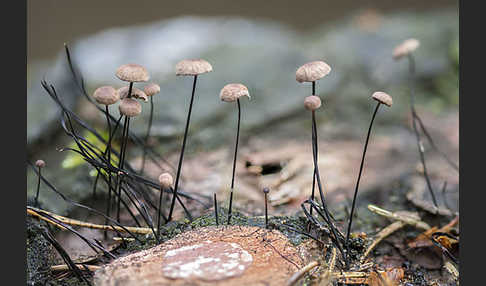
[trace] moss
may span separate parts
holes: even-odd
[[[38,221],[30,217],[27,217],[26,224],[27,239],[26,240],[27,285],[45,285],[50,276],[50,268],[54,263],[54,254],[52,246],[42,235],[43,227],[40,226]]]

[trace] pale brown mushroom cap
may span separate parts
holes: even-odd
[[[329,65],[322,61],[314,61],[305,64],[298,68],[296,72],[296,80],[301,83],[304,82],[313,82],[322,78],[331,72],[331,68]]]
[[[159,85],[154,83],[150,83],[144,87],[144,91],[147,96],[152,96],[160,92],[160,87]]]
[[[146,102],[148,101],[148,97],[145,92],[137,88],[133,87],[132,86],[131,97],[134,98],[141,99],[145,101]],[[124,87],[120,88],[119,87],[118,92],[121,100],[128,96],[129,87],[127,86]]]
[[[243,96],[247,96],[250,99],[249,91],[248,91],[247,87],[242,84],[236,83],[231,83],[226,85],[225,85],[220,92],[220,98],[222,101],[229,102],[233,102]]]
[[[140,103],[136,100],[132,98],[126,98],[122,99],[120,104],[119,106],[119,110],[121,114],[129,117],[133,117],[139,115],[141,112],[142,108]]]
[[[385,92],[377,91],[372,94],[372,98],[379,102],[388,106],[390,108],[393,103],[392,97],[386,93]]]
[[[176,64],[176,74],[177,76],[181,75],[186,76],[192,76],[210,72],[212,71],[212,67],[210,63],[205,60],[201,59],[187,59],[181,61]]]
[[[321,100],[318,96],[312,95],[311,96],[307,96],[304,101],[304,105],[307,110],[312,111],[316,110],[317,109],[321,106]]]
[[[93,96],[95,99],[97,103],[105,105],[111,105],[117,102],[120,98],[119,94],[117,90],[111,86],[103,86],[98,88],[94,91]]]
[[[35,164],[37,167],[42,168],[45,166],[45,161],[40,159],[36,161]]]
[[[412,38],[406,40],[395,48],[393,52],[393,58],[397,60],[404,56],[408,55],[414,51],[419,47],[420,43],[417,39]]]
[[[169,189],[173,184],[173,176],[168,173],[163,173],[158,177],[159,182],[163,189]]]
[[[150,77],[146,68],[140,65],[136,64],[126,64],[119,67],[116,72],[116,75],[120,80],[130,82],[144,82],[148,81]]]

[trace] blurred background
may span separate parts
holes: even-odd
[[[376,123],[368,168],[363,189],[381,188],[415,167],[418,161],[413,134],[410,130],[406,60],[394,61],[391,56],[394,47],[409,38],[416,38],[422,42],[416,53],[418,83],[417,92],[418,109],[440,147],[458,163],[458,73],[459,61],[458,2],[449,0],[423,1],[415,0],[393,1],[255,1],[128,1],[124,0],[86,1],[28,1],[27,46],[28,55],[27,146],[29,160],[45,159],[47,165],[44,174],[67,195],[77,201],[90,200],[93,171],[74,155],[59,152],[55,149],[73,144],[60,130],[58,109],[39,84],[42,78],[55,86],[63,102],[100,131],[105,129],[104,118],[80,94],[73,82],[67,63],[63,44],[67,43],[90,94],[101,85],[125,86],[114,76],[116,68],[125,63],[135,62],[146,67],[151,75],[151,81],[161,85],[161,92],[155,98],[155,113],[151,145],[165,158],[176,166],[192,83],[189,77],[175,77],[174,65],[184,58],[204,58],[212,64],[214,71],[199,77],[188,148],[188,167],[201,172],[193,174],[196,179],[186,177],[188,190],[210,194],[227,188],[236,120],[235,106],[218,101],[219,90],[229,82],[241,82],[250,89],[251,101],[243,101],[241,173],[242,177],[251,155],[264,156],[277,148],[290,148],[286,154],[304,154],[305,166],[310,167],[310,119],[302,104],[305,96],[310,95],[310,85],[295,82],[295,70],[307,61],[324,60],[333,68],[331,74],[317,83],[317,91],[323,100],[323,109],[318,115],[323,169],[329,168],[327,173],[329,192],[345,190],[333,199],[346,199],[352,189],[359,164],[363,140],[374,104],[369,98],[374,91],[383,90],[393,96],[394,104],[391,109],[382,108]],[[68,214],[71,208],[52,193],[44,190],[40,200],[44,207],[61,214]],[[142,136],[147,128],[149,104],[143,104],[142,116],[133,121],[132,131]],[[437,173],[437,185],[447,177],[452,186],[459,181],[446,167],[430,168]],[[27,169],[28,199],[35,194],[36,176]],[[141,149],[133,148],[128,152],[133,165],[140,164]],[[259,184],[241,179],[240,188],[257,189]],[[304,183],[287,188],[304,190],[311,181],[307,175]],[[155,178],[161,170],[148,166],[147,175]],[[443,166],[443,161],[431,152],[429,159],[438,161],[436,166]],[[243,201],[257,200],[259,195],[247,195],[242,195]],[[114,105],[110,112],[117,115],[119,110]]]

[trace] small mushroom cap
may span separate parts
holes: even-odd
[[[270,190],[268,189],[270,188],[267,187],[263,188],[263,192],[266,194],[268,194]]]
[[[126,64],[119,67],[116,72],[116,75],[120,80],[130,82],[144,82],[148,81],[150,77],[146,68],[140,65],[136,64]]]
[[[322,78],[331,72],[331,67],[326,63],[322,61],[314,61],[305,64],[297,69],[296,74],[296,80],[301,83],[304,82],[313,82]]]
[[[159,85],[154,83],[150,83],[144,87],[144,91],[147,96],[152,96],[160,92],[160,87]]]
[[[312,95],[311,96],[307,96],[304,101],[304,105],[307,110],[312,111],[316,110],[317,109],[321,106],[321,100],[318,96]]]
[[[119,110],[121,114],[129,117],[133,117],[139,115],[141,112],[142,108],[140,103],[136,100],[132,98],[126,98],[122,99],[120,104],[119,106]]]
[[[379,102],[388,106],[390,108],[393,103],[392,97],[386,93],[385,92],[377,91],[372,94],[372,98]]]
[[[137,88],[133,87],[132,86],[131,97],[134,98],[141,99],[145,101],[146,102],[148,101],[148,97],[145,92]],[[124,87],[120,88],[119,87],[118,92],[119,94],[121,99],[123,99],[128,96],[129,87],[127,86]]]
[[[171,187],[173,184],[173,176],[168,173],[163,173],[158,177],[159,182],[163,189],[167,189]]]
[[[220,98],[222,101],[229,102],[233,102],[243,96],[248,96],[246,97],[251,98],[248,91],[247,87],[242,84],[236,83],[231,83],[226,85],[225,85],[220,92]]]
[[[94,91],[93,96],[95,99],[97,103],[105,105],[111,105],[117,102],[120,98],[119,94],[117,90],[111,86],[103,86],[98,88]]]
[[[210,72],[212,71],[212,67],[210,63],[205,60],[201,59],[186,59],[188,60],[183,60],[177,63],[176,66],[176,74],[177,76],[181,75],[186,76],[197,75]]]
[[[406,40],[395,48],[393,52],[393,58],[397,60],[404,56],[408,55],[414,51],[419,47],[420,43],[417,39],[412,38]]]
[[[36,161],[35,164],[37,167],[42,168],[45,166],[45,161],[40,159]]]

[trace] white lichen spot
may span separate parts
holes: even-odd
[[[204,244],[199,244],[181,247],[177,249],[167,251],[162,266],[163,275],[169,278],[176,279],[187,279],[196,278],[208,281],[223,280],[234,276],[241,275],[252,262],[252,256],[239,245],[235,243],[205,241]]]

